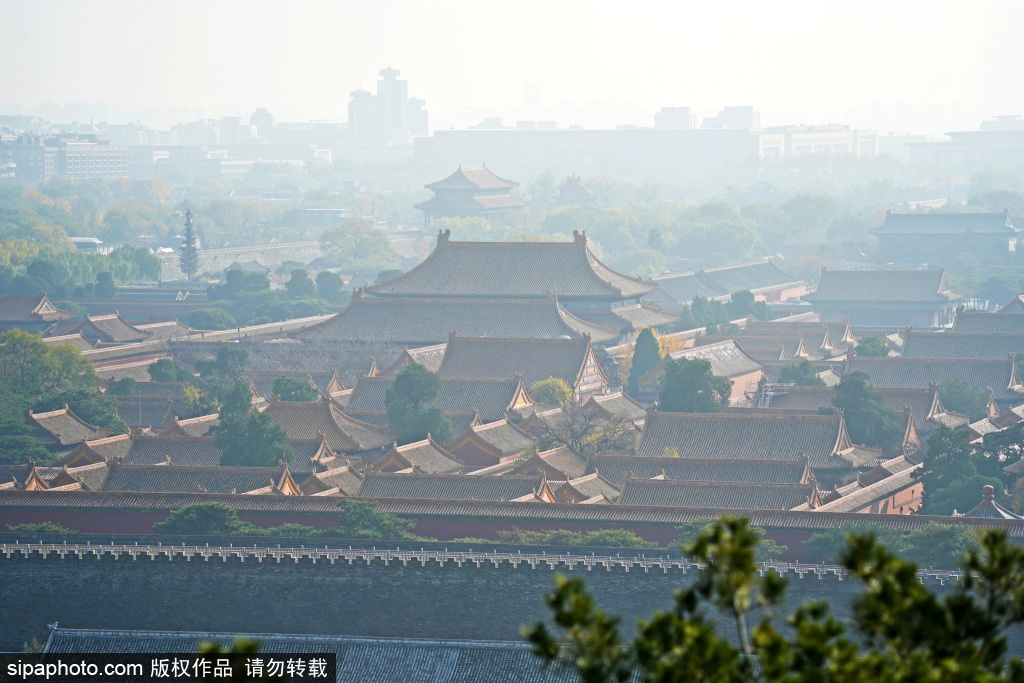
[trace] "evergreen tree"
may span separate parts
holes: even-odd
[[[197,237],[193,224],[191,210],[187,209],[185,214],[186,220],[184,237],[179,256],[179,266],[187,281],[191,283],[199,268],[199,251]]]
[[[881,337],[868,337],[861,340],[857,345],[855,349],[857,355],[864,357],[887,357],[889,352],[888,344]]]
[[[443,384],[439,375],[430,371],[419,363],[409,363],[398,375],[385,394],[385,402],[389,424],[399,435],[401,443],[409,443],[425,439],[428,434],[437,442],[445,441],[452,436],[452,426],[441,409],[433,404],[440,392]]]
[[[668,359],[665,364],[665,370],[659,402],[659,409],[666,412],[711,413],[721,412],[728,404],[731,396],[732,382],[729,378],[714,376],[709,361],[703,360],[690,360],[683,358],[678,360]]]
[[[826,386],[824,381],[819,377],[814,366],[810,361],[804,360],[797,364],[793,364],[785,366],[781,369],[780,378],[783,383],[793,383],[798,386]]]
[[[854,372],[845,375],[836,387],[836,394],[832,400],[833,406],[843,411],[846,424],[851,440],[856,444],[882,449],[886,454],[894,454],[899,452],[902,446],[903,432],[899,415],[885,406],[881,395],[868,384],[868,374],[861,372]]]
[[[629,373],[627,392],[635,398],[639,393],[638,380],[659,364],[662,360],[659,343],[650,328],[643,328],[638,335],[633,351],[632,362]]]

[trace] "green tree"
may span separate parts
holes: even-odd
[[[378,283],[395,278],[403,274],[401,269],[394,268],[392,269],[387,269],[379,272],[376,277],[375,282]]]
[[[613,263],[613,267],[618,271],[630,276],[648,279],[665,272],[666,266],[665,255],[652,249],[640,249],[633,251],[625,252]]]
[[[725,306],[727,315],[729,319],[738,319],[753,316],[755,319],[765,321],[773,319],[773,315],[766,302],[756,300],[754,294],[747,290],[742,290],[732,294],[729,301]]]
[[[13,533],[48,534],[78,534],[78,530],[65,527],[56,523],[47,521],[39,523],[26,523],[14,525],[7,525],[8,530]]]
[[[1007,658],[1007,629],[1024,621],[1024,549],[1008,544],[1005,531],[988,529],[962,560],[965,580],[940,597],[918,579],[915,565],[890,552],[870,534],[850,534],[839,562],[865,589],[853,602],[850,617],[841,621],[831,615],[826,602],[805,603],[787,616],[788,631],[777,631],[772,620],[785,594],[787,581],[774,572],[761,572],[754,559],[759,538],[744,519],[722,518],[684,546],[684,552],[705,566],[692,586],[677,591],[671,608],[638,623],[632,643],[623,641],[619,617],[599,610],[581,578],[568,579],[557,575],[554,591],[545,595],[554,628],[541,621],[522,630],[543,664],[588,683],[635,680],[673,682],[693,681],[787,683],[921,683],[992,683],[1016,681],[1024,674],[1024,661]],[[737,646],[721,634],[706,612],[715,607],[735,626]],[[750,627],[753,610],[762,610],[761,623]]]
[[[295,402],[311,402],[316,401],[319,396],[318,390],[309,381],[298,378],[282,376],[275,379],[273,383],[273,393],[278,396],[282,401]]]
[[[291,271],[291,276],[288,282],[284,284],[290,298],[314,297],[318,296],[315,284],[304,268],[297,268]]]
[[[339,275],[330,271],[324,270],[318,273],[316,279],[316,288],[319,296],[328,301],[340,301],[343,297],[343,283]]]
[[[988,413],[989,398],[987,394],[977,390],[967,382],[957,379],[950,379],[942,382],[939,386],[940,397],[945,408],[968,415],[972,421],[982,420]]]
[[[171,535],[192,535],[215,536],[246,535],[253,532],[256,528],[251,524],[240,520],[237,511],[222,502],[194,504],[172,512],[165,521],[154,524],[153,528],[158,534]]]
[[[867,337],[859,341],[855,349],[857,355],[864,357],[888,357],[889,349],[885,341],[879,337]]]
[[[851,440],[856,444],[882,449],[887,454],[897,454],[902,448],[904,432],[900,416],[893,411],[885,407],[881,394],[872,388],[868,381],[868,374],[861,372],[845,374],[837,386],[831,402],[834,407],[842,411]]]
[[[832,198],[826,195],[804,194],[793,197],[785,202],[780,206],[787,216],[789,241],[800,243],[823,241],[832,226],[841,216],[840,208]]]
[[[220,425],[210,428],[215,437],[214,444],[221,451],[220,466],[269,467],[277,466],[279,461],[292,462],[294,458],[293,450],[287,442],[287,434],[283,428],[272,423],[271,416],[267,413],[254,412],[245,416],[222,413]]]
[[[644,327],[639,333],[634,345],[627,387],[627,393],[634,397],[639,395],[638,380],[659,364],[662,360],[660,346],[651,329]]]
[[[107,299],[111,299],[117,297],[117,287],[110,272],[104,271],[97,274],[95,287],[93,291],[96,298]]]
[[[324,230],[320,238],[321,247],[326,256],[344,272],[354,274],[371,274],[394,266],[398,261],[397,255],[393,250],[386,232],[373,228],[370,223],[357,219],[348,219],[341,224]]]
[[[193,216],[191,210],[187,209],[185,215],[185,227],[182,245],[179,252],[179,267],[181,271],[185,276],[186,280],[191,283],[198,272],[199,264],[199,255],[198,240],[193,223]]]
[[[785,366],[780,370],[780,380],[784,383],[793,383],[798,386],[826,386],[824,381],[819,376],[814,366],[810,361],[805,360],[798,363]]]
[[[920,477],[924,488],[921,513],[932,515],[950,515],[955,510],[962,513],[971,509],[981,502],[984,485],[993,485],[998,502],[1004,499],[1004,485],[1000,479],[979,473],[978,463],[987,464],[987,460],[982,456],[977,456],[967,431],[953,431],[946,427],[942,427],[928,439],[928,449],[925,455]]]
[[[440,392],[443,383],[439,375],[428,370],[423,365],[416,363],[408,363],[398,374],[395,380],[387,389],[385,395],[385,403],[390,426],[399,434],[401,444],[419,441],[426,438],[429,433],[435,441],[442,442],[452,437],[452,426],[441,409],[433,404]]]
[[[767,531],[763,528],[751,526],[749,530],[759,538],[755,552],[756,561],[763,562],[771,561],[779,558],[789,550],[787,546],[778,544],[775,540],[765,537]],[[704,517],[676,527],[679,541],[684,546],[694,541],[713,526],[716,520],[712,518]]]
[[[7,465],[23,464],[33,459],[38,465],[48,465],[54,460],[54,456],[45,448],[36,430],[26,423],[20,415],[0,414],[0,464]]]
[[[567,407],[572,403],[573,397],[573,390],[561,379],[553,377],[549,377],[548,379],[535,382],[530,386],[528,393],[533,401],[549,405]]]
[[[412,532],[416,522],[393,514],[381,512],[377,508],[377,502],[351,499],[343,499],[337,503],[340,510],[338,527],[334,532],[338,537],[346,539],[384,540],[426,540]]]
[[[12,389],[32,402],[43,395],[64,391],[94,389],[100,380],[92,364],[82,356],[79,350],[69,345],[47,345],[39,335],[34,335],[19,329],[12,329],[0,336],[0,376],[9,383]]]
[[[188,314],[188,324],[192,329],[205,331],[208,330],[221,330],[234,329],[239,326],[237,322],[231,315],[221,308],[211,307],[197,309]]]
[[[727,378],[715,376],[712,372],[711,365],[707,360],[682,358],[677,360],[666,360],[659,401],[659,410],[666,412],[711,413],[721,412],[729,403],[733,382]]]
[[[130,377],[125,377],[121,379],[112,381],[108,385],[106,394],[110,395],[121,396],[130,396],[136,394],[137,386],[136,380]]]
[[[194,382],[197,378],[190,370],[176,360],[169,358],[163,358],[158,360],[147,368],[148,373],[153,381],[162,382]]]

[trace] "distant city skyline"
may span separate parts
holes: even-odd
[[[350,91],[373,88],[381,68],[399,68],[412,96],[425,100],[432,130],[464,128],[487,118],[556,120],[563,127],[650,126],[661,106],[690,106],[700,119],[730,105],[752,105],[760,112],[762,125],[840,123],[861,128],[940,134],[948,130],[976,129],[982,120],[1000,114],[1024,113],[1024,97],[1015,84],[1015,29],[1024,23],[1024,5],[1008,0],[850,4],[847,15],[826,25],[818,4],[785,1],[768,12],[750,1],[696,6],[641,2],[628,5],[573,0],[551,3],[524,1],[511,6],[459,2],[303,3],[285,6],[264,2],[75,2],[10,0],[4,11],[9,36],[0,46],[0,63],[8,65],[0,92],[0,113],[29,113],[60,121],[140,122],[159,128],[198,118],[250,115],[257,107],[267,107],[279,121],[346,120]]]

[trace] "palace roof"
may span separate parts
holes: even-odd
[[[1020,354],[1024,353],[1024,333],[1014,334],[977,334],[926,332],[911,330],[905,334],[901,357],[909,358],[978,359],[1006,359],[1007,353]]]
[[[362,484],[363,476],[350,465],[347,461],[345,465],[326,470],[312,472],[308,477],[299,484],[304,495],[334,495],[355,496]]]
[[[349,306],[328,320],[304,329],[292,336],[301,340],[346,340],[428,345],[444,342],[454,330],[466,336],[556,339],[566,336],[579,339],[588,334],[596,343],[618,338],[621,325],[611,330],[577,317],[559,305],[554,296],[543,300],[502,300],[445,298],[435,299],[395,297],[369,298],[356,291]]]
[[[1005,519],[1014,520],[1020,520],[1024,518],[1016,514],[1002,506],[994,500],[994,488],[988,484],[983,487],[983,499],[976,507],[963,514],[964,517],[971,518]]]
[[[57,308],[47,297],[43,291],[36,295],[0,295],[0,322],[5,323],[49,322],[74,317],[74,313]]]
[[[52,346],[61,345],[70,345],[81,351],[84,350],[90,350],[96,348],[95,344],[84,336],[81,331],[73,333],[57,336],[43,337],[43,341],[48,345]]]
[[[587,458],[566,446],[562,446],[540,453],[536,453],[525,459],[504,462],[493,466],[467,473],[471,475],[488,476],[499,476],[511,474],[526,475],[543,474],[550,480],[564,480],[579,477],[586,474]]]
[[[130,396],[114,396],[117,403],[117,416],[132,428],[157,428],[167,424],[173,418],[178,415],[188,414],[189,410],[184,398],[174,398],[163,396],[147,396],[134,395]]]
[[[428,371],[437,372],[443,360],[447,344],[445,343],[409,349],[405,349],[395,362],[379,374],[386,375],[395,375],[410,362],[414,362],[424,366]]]
[[[103,438],[112,434],[110,428],[91,425],[77,416],[65,405],[63,409],[40,413],[28,413],[28,422],[44,433],[47,441],[62,445],[73,445],[89,439]]]
[[[665,275],[654,278],[660,292],[679,304],[689,304],[695,296],[701,296],[711,299],[726,299],[735,292],[746,290],[753,292],[800,284],[800,281],[785,273],[769,259],[761,262],[722,267],[686,273]]]
[[[148,369],[157,361],[150,358],[140,361],[124,361],[120,360],[103,364],[96,364],[96,370],[100,377],[109,382],[127,378],[133,379],[138,383],[147,383],[153,381]]]
[[[1017,313],[992,313],[981,311],[968,311],[958,310],[952,328],[952,333],[963,333],[1024,334],[1024,315]]]
[[[246,376],[250,381],[255,393],[268,399],[274,395],[273,385],[276,380],[282,377],[292,378],[304,381],[314,388],[322,395],[329,395],[343,389],[342,383],[338,379],[335,371],[302,372],[280,371],[246,371]]]
[[[497,176],[485,167],[464,167],[460,165],[458,169],[445,179],[426,185],[426,189],[435,190],[462,190],[466,189],[475,190],[487,190],[510,189],[520,186],[517,182]]]
[[[287,402],[271,399],[265,409],[274,424],[282,427],[288,433],[288,439],[319,442],[325,439],[332,450],[337,452],[352,453],[372,450],[391,445],[395,436],[389,430],[366,423],[345,414],[334,405],[329,398],[324,397],[315,402]]]
[[[816,292],[803,296],[805,300],[815,303],[849,302],[894,303],[946,303],[963,297],[949,290],[945,270],[916,270],[902,271],[890,270],[868,271],[842,271],[823,269]]]
[[[620,505],[642,505],[699,508],[727,508],[757,510],[789,510],[816,499],[816,488],[813,484],[777,484],[662,480],[656,479],[641,480],[628,478],[623,485],[619,501]]]
[[[589,250],[585,233],[574,232],[573,242],[458,242],[449,240],[450,230],[439,235],[436,248],[422,263],[407,273],[367,288],[367,293],[376,296],[516,298],[546,298],[550,291],[563,298],[604,299],[621,299],[638,297],[656,289],[656,285],[618,273],[600,262]]]
[[[541,476],[518,476],[510,475],[495,477],[433,474],[401,474],[367,473],[358,495],[362,498],[391,498],[431,500],[475,500],[508,501],[532,494],[545,486],[545,478]]]
[[[87,317],[81,326],[86,336],[96,336],[101,342],[112,343],[125,343],[143,341],[150,336],[145,332],[125,321],[116,311],[114,314]]]
[[[486,423],[501,420],[512,407],[523,400],[523,384],[519,377],[488,379],[445,378],[440,392],[434,404],[441,408],[445,415],[468,415],[478,412],[481,420]],[[394,376],[360,377],[344,412],[358,416],[364,413],[386,414],[385,393],[395,380]]]
[[[557,482],[549,482],[549,486],[553,489],[560,500],[572,499],[576,502],[583,502],[602,496],[612,501],[617,500],[620,494],[619,488],[596,472],[591,473],[567,480],[556,489]]]
[[[822,416],[720,413],[710,414],[666,413],[651,410],[635,453],[641,457],[665,457],[667,453],[684,458],[774,460],[795,461],[806,457],[812,469],[831,469],[862,465],[869,456],[858,451],[850,441],[841,415]]]
[[[524,339],[461,337],[452,337],[448,343],[444,359],[438,371],[443,378],[487,378],[492,379],[521,375],[525,386],[529,387],[535,382],[554,377],[563,380],[571,389],[578,385],[592,356],[590,341],[586,339]]]
[[[617,416],[624,420],[641,426],[648,415],[645,407],[620,390],[619,392],[603,395],[593,395],[585,405],[595,409],[609,419],[613,416]]]
[[[629,306],[595,309],[573,309],[572,313],[579,318],[597,326],[618,331],[634,331],[645,327],[656,328],[676,322],[680,319],[677,314],[644,304],[634,304]],[[592,339],[595,343],[603,340],[591,335]]]
[[[887,211],[883,227],[872,230],[875,235],[925,235],[930,236],[960,234],[1004,234],[1011,235],[1015,232],[1008,220],[1008,212],[992,213],[944,213],[914,214],[894,213]]]
[[[599,472],[601,476],[621,488],[627,476],[635,480],[661,478],[679,481],[737,482],[775,484],[807,484],[811,477],[806,458],[794,460],[759,460],[658,457],[639,457],[624,455],[595,455],[588,460],[586,473]]]
[[[208,433],[209,429],[220,424],[220,419],[219,414],[215,414],[204,415],[186,419],[174,418],[168,423],[162,426],[158,433],[162,436],[204,436]]]
[[[488,424],[478,425],[471,427],[448,442],[450,452],[454,451],[471,441],[475,442],[481,447],[494,453],[499,459],[519,454],[531,446],[535,441],[534,437],[520,429],[514,424],[506,419],[502,419]]]
[[[999,313],[1006,314],[1020,314],[1024,313],[1024,294],[1019,293],[1009,302],[998,311]]]
[[[265,487],[269,484],[277,486],[287,471],[287,467],[231,467],[215,466],[207,467],[164,465],[126,465],[108,461],[108,475],[101,489],[106,491],[187,493],[191,492],[210,493],[244,493]]]
[[[420,473],[431,474],[445,474],[457,472],[464,469],[465,465],[436,443],[428,434],[428,439],[400,446],[393,444],[392,449],[373,463],[371,469],[376,472],[405,470],[410,468]]]
[[[769,321],[760,321],[748,315],[742,334],[773,334],[786,332],[807,335],[821,335],[823,330],[827,331],[827,339],[831,347],[842,347],[857,344],[858,338],[850,324],[848,319],[838,322],[798,321],[787,318]]]
[[[502,679],[524,683],[567,683],[575,679],[572,673],[554,668],[542,668],[526,643],[516,642],[439,640],[421,640],[406,638],[382,638],[321,635],[314,636],[228,633],[85,630],[53,628],[46,642],[46,652],[56,654],[75,654],[83,652],[126,653],[146,652],[195,653],[200,643],[218,642],[229,648],[240,637],[260,642],[260,653],[268,654],[336,653],[337,681],[474,681],[501,671]]]
[[[710,363],[712,374],[721,377],[736,377],[761,370],[762,365],[742,349],[735,339],[731,338],[727,340],[697,347],[693,347],[670,353],[672,359],[677,360],[684,358],[688,360],[705,360]],[[664,360],[639,380],[641,384],[649,382],[664,371]]]
[[[1024,385],[1018,375],[1015,360],[1011,357],[1001,360],[991,360],[961,359],[954,363],[946,359],[904,358],[900,357],[878,358],[863,357],[854,355],[847,360],[846,374],[859,371],[867,374],[872,387],[899,388],[927,388],[933,383],[939,384],[947,380],[961,380],[979,390],[992,389],[996,400],[1019,400],[1024,394]]]

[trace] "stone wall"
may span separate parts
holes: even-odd
[[[214,556],[175,557],[120,554],[47,554],[0,553],[0,650],[18,650],[31,637],[45,638],[46,624],[56,622],[67,628],[295,633],[401,637],[515,640],[521,625],[547,616],[541,595],[550,589],[555,571],[545,564],[511,563],[432,561],[336,561],[266,557],[262,559]],[[637,618],[668,607],[674,590],[695,578],[695,570],[632,567],[629,572],[622,566],[567,569],[563,564],[559,572],[584,576],[601,607],[621,615],[628,629]],[[856,582],[833,575],[792,575],[791,600],[828,600],[838,615],[847,616],[850,599],[860,588]]]

